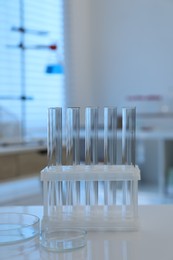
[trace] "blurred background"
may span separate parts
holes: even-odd
[[[137,112],[136,153],[136,160],[141,170],[141,179],[139,189],[139,203],[143,204],[162,203],[173,203],[173,197],[173,41],[173,0],[134,0],[130,1],[124,0],[82,0],[36,0],[1,0],[0,11],[0,135],[0,205],[37,204],[42,203],[42,188],[39,177],[40,170],[46,166],[47,162],[46,140],[47,132],[47,108],[57,106],[80,106],[83,111],[86,106],[99,106],[102,110],[103,106],[117,106],[120,120],[122,106],[136,106]],[[102,116],[99,123],[102,124]]]

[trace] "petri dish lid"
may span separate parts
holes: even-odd
[[[8,244],[21,242],[30,239],[39,235],[39,227],[40,221],[38,217],[34,215],[21,213],[13,213],[10,212],[6,213],[0,213],[0,245],[4,245]]]
[[[86,245],[87,240],[86,239],[87,232],[86,231],[82,229],[70,228],[56,228],[50,232],[46,231],[42,231],[41,238],[41,245],[48,250],[53,251],[62,252],[66,251],[80,248]]]

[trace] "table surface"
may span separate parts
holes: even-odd
[[[122,232],[88,232],[87,237],[87,245],[81,249],[79,249],[64,253],[59,253],[49,252],[40,246],[38,238],[32,239],[16,245],[0,246],[0,259],[26,260],[35,260],[39,259],[46,260],[50,259],[77,260],[75,259],[84,260],[82,259],[93,260],[101,259],[108,260],[114,259],[121,260],[151,260],[173,260],[173,205],[147,205],[143,206],[139,206],[139,227],[138,231]],[[41,219],[42,217],[43,210],[42,206],[13,206],[9,207],[1,207],[0,212],[19,212],[28,213],[36,215]]]

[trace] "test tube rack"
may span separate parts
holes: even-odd
[[[41,179],[43,183],[43,192],[44,214],[42,222],[42,236],[47,237],[58,228],[80,228],[88,230],[136,230],[138,226],[138,182],[140,179],[140,171],[138,167],[135,163],[135,114],[136,112],[134,108],[125,108],[122,117],[122,164],[116,164],[115,156],[117,152],[115,148],[117,135],[117,118],[116,109],[105,109],[104,122],[104,155],[105,161],[102,163],[97,161],[97,142],[98,132],[97,117],[98,119],[97,108],[88,116],[86,109],[85,134],[85,150],[86,162],[80,162],[78,157],[80,153],[79,144],[80,133],[79,109],[76,116],[76,108],[68,108],[75,114],[70,112],[70,121],[68,117],[66,149],[66,155],[70,163],[65,165],[61,164],[62,148],[62,117],[61,108],[55,109],[53,113],[49,114],[48,131],[48,165],[41,172]],[[92,114],[95,114],[94,120],[92,121]]]

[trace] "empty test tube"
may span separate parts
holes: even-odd
[[[80,163],[80,152],[79,154],[80,148],[79,149],[80,141],[80,108],[76,107],[68,107],[67,110],[67,121],[66,119],[67,124],[66,145],[66,156],[67,164],[71,165],[75,164],[76,165]]]
[[[62,163],[62,108],[58,107],[48,108],[48,127],[47,140],[47,144],[48,152],[47,150],[48,156],[48,167],[54,166],[63,164]],[[52,206],[57,205],[62,205],[62,183],[63,182],[60,181],[53,183],[50,182],[50,203]]]
[[[133,165],[135,166],[135,145],[136,121],[136,108],[123,108],[122,111],[122,163],[128,165]]]
[[[94,165],[98,164],[98,108],[96,107],[87,107],[85,111],[85,161],[87,165],[93,164]],[[86,183],[86,204],[90,206],[93,200],[93,203],[98,204],[98,183],[94,182],[95,183],[88,183],[90,182]],[[91,197],[90,195],[92,194],[93,196]]]
[[[136,122],[136,109],[134,108],[126,108],[126,107],[122,109],[122,163],[125,165],[131,165],[135,166],[135,142]],[[125,216],[126,214],[126,209],[127,209],[126,205],[128,202],[128,188],[129,182],[127,181],[123,181],[122,184],[122,191],[123,189],[122,196],[122,215]]]
[[[117,108],[115,107],[105,107],[104,110],[104,160],[105,164],[109,164],[114,165],[116,164],[116,160],[117,140]]]
[[[48,166],[59,165],[63,164],[62,163],[62,108],[58,107],[48,108],[48,131],[47,138],[48,156]]]
[[[85,111],[85,160],[86,164],[97,164],[98,162],[98,108],[96,107],[87,107]]]
[[[78,107],[68,107],[67,110],[66,131],[67,129],[66,138],[66,163],[69,165],[75,165],[80,164],[80,152],[79,154],[80,148],[80,108]],[[66,189],[67,195],[67,204],[69,205],[73,204],[78,204],[80,201],[80,183],[75,181],[74,180],[74,184],[72,181],[67,183],[67,191]],[[73,190],[73,195],[72,193]]]
[[[117,161],[117,108],[115,107],[105,107],[104,110],[104,163],[107,164],[111,165],[115,165]],[[105,181],[104,184],[104,201],[105,205],[109,205],[116,201],[116,183],[113,183],[109,181]]]

